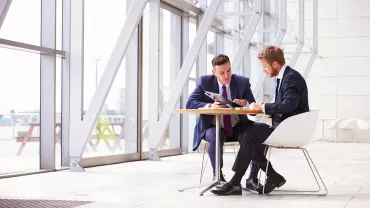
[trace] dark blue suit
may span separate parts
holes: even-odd
[[[245,174],[251,159],[255,160],[259,166],[264,168],[267,161],[260,146],[269,136],[273,131],[282,121],[291,116],[309,111],[307,84],[301,74],[288,66],[287,66],[280,82],[280,88],[275,97],[275,103],[265,103],[265,114],[272,114],[272,127],[265,124],[256,122],[249,126],[246,131],[247,136],[240,141],[241,147],[238,153],[238,156],[235,162],[233,169],[236,173]]]
[[[211,162],[213,167],[215,167],[215,128],[212,124],[214,117],[213,115],[199,115],[194,131],[193,148],[193,152],[197,149],[203,138],[204,139],[209,142],[209,146],[208,150]],[[211,91],[209,92],[219,93],[219,87],[218,82],[216,76],[212,75],[207,75],[199,78],[197,86],[190,96],[187,102],[186,107],[188,109],[195,109],[202,108],[206,105],[210,103],[215,103],[212,99],[205,95],[205,91]],[[231,100],[238,99],[246,99],[249,103],[256,102],[251,91],[250,86],[249,80],[248,78],[236,75],[232,75],[230,85]],[[239,115],[240,120],[239,123],[233,127],[233,134],[232,138],[226,138],[223,129],[220,133],[221,146],[226,140],[233,141],[237,141],[238,136],[245,131],[245,130],[249,124],[254,123],[248,119],[246,115]],[[221,169],[222,167],[222,148],[221,149]]]

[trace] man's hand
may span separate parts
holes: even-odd
[[[242,106],[245,107],[248,103],[246,100],[242,99],[234,99],[233,102]]]
[[[262,110],[263,106],[263,103],[258,104],[256,103],[252,103],[249,105],[249,109],[254,110]]]
[[[227,106],[224,104],[219,103],[221,102],[216,101],[212,104],[210,104],[209,108],[224,108]]]

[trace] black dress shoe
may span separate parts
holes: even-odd
[[[242,192],[241,185],[235,185],[230,182],[228,182],[221,187],[217,189],[211,190],[211,192],[217,195],[242,195]]]
[[[252,179],[247,179],[246,182],[246,188],[253,191],[258,191],[259,188],[263,186],[259,183],[259,182],[257,178],[250,178]]]
[[[259,195],[260,194],[267,194],[274,190],[275,188],[283,186],[286,182],[285,178],[279,174],[276,173],[276,174],[269,176],[268,177],[264,186],[264,190],[263,192],[263,187],[258,188]]]

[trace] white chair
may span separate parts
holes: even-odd
[[[359,130],[364,131],[370,130],[370,126],[368,121],[360,119],[357,119],[356,121],[357,127]]]
[[[356,133],[355,130],[357,128],[357,124],[355,119],[351,118],[352,119],[347,119],[341,120],[338,124],[338,129],[343,130],[348,130],[354,139],[354,142],[358,142],[358,138]]]
[[[272,148],[285,149],[300,149],[303,153],[315,178],[317,184],[320,190],[314,191],[301,191],[293,190],[288,192],[290,192],[310,194],[327,195],[328,191],[318,171],[307,150],[303,147],[310,143],[313,137],[317,122],[319,113],[320,112],[315,110],[290,117],[285,120],[280,124],[278,126],[267,139],[264,143],[266,146],[268,152],[266,174],[268,170],[268,165],[270,160],[270,156]],[[323,186],[324,190],[322,193],[322,187]],[[322,185],[319,184],[319,179]],[[266,175],[265,180],[266,182]]]
[[[332,131],[337,129],[337,126],[340,120],[340,119],[331,120],[329,119],[322,119],[322,127],[323,125],[322,130],[322,139],[325,139],[325,130],[329,130],[331,131],[330,138],[331,140],[332,136]]]
[[[369,130],[370,128],[370,127],[369,123],[365,120],[358,119],[356,120],[357,126],[360,130]]]

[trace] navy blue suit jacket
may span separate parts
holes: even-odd
[[[216,93],[220,93],[219,88],[218,82],[216,76],[212,75],[207,75],[199,78],[197,86],[190,96],[187,102],[186,107],[188,109],[194,109],[203,108],[207,104],[215,102],[205,94],[205,91],[208,91]],[[250,103],[255,102],[255,100],[251,90],[249,80],[248,78],[236,75],[232,75],[230,85],[230,91],[232,100],[237,99],[245,99]],[[193,152],[197,149],[202,140],[205,135],[206,130],[211,126],[214,116],[212,115],[199,115],[194,131],[193,148]],[[247,118],[248,117],[244,115],[240,117],[240,122],[252,122]]]
[[[275,129],[282,121],[291,116],[310,111],[309,110],[308,95],[308,91],[306,83],[304,79],[299,72],[287,66],[285,70],[283,76],[281,81],[280,79],[280,88],[279,92],[275,95],[275,103],[265,103],[265,114],[272,114],[272,125]]]

